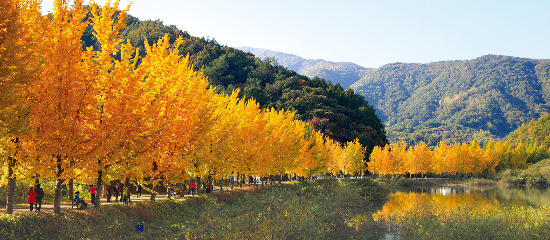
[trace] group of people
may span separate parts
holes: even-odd
[[[114,194],[115,198],[115,202],[119,202],[119,195],[120,197],[120,202],[127,204],[131,201],[130,200],[131,190],[130,192],[131,186],[129,185],[125,185],[121,183],[116,183],[118,184],[111,185],[107,185],[106,188],[107,202],[111,202],[112,197]],[[136,196],[140,198],[142,191],[142,187],[139,183],[136,187]]]
[[[192,195],[193,196],[198,193],[197,188],[197,183],[194,182],[196,181],[190,181],[187,185],[184,183],[179,183],[176,185],[170,183],[167,187],[168,198],[172,198],[170,197],[176,195],[176,190],[175,192],[174,187],[179,188],[179,191],[182,197],[185,195],[186,188],[187,190],[188,188],[187,193],[188,195]],[[202,184],[203,192],[210,193],[212,190],[212,183],[213,182],[209,181],[207,182],[203,182]]]
[[[42,203],[42,200],[44,196],[44,192],[39,183],[34,187],[35,188],[31,187],[30,188],[26,195],[27,197],[27,203],[29,204],[30,210],[31,211],[33,211],[33,207],[37,210],[35,211],[40,211]]]
[[[117,183],[112,185],[106,185],[106,194],[107,202],[113,202],[111,201],[113,194],[115,197],[115,202],[119,202],[119,195],[120,197],[120,202],[127,204],[130,202],[130,198],[131,192],[130,190],[131,186],[129,185],[125,185],[121,183]],[[97,191],[97,187],[94,185],[90,185],[91,205],[95,205]],[[75,202],[81,204],[80,208],[85,208],[88,204],[79,196],[80,192],[77,191],[75,197]],[[136,197],[140,197],[142,193],[142,187],[140,183],[136,187]]]
[[[197,194],[197,184],[193,181],[192,181],[188,183],[189,189],[187,193],[187,194],[195,196],[193,195]],[[203,191],[207,193],[210,193],[212,190],[213,184],[212,186],[212,181],[207,181],[209,182],[203,182],[202,187],[203,187]],[[185,190],[185,186],[184,189],[182,190]]]
[[[106,185],[106,194],[107,202],[111,202],[112,196],[115,195],[115,202],[121,202],[127,204],[130,202],[131,186],[120,183],[116,183],[111,185]],[[43,190],[38,183],[34,188],[32,186],[27,193],[27,202],[29,205],[30,211],[33,211],[33,207],[36,211],[40,211],[44,194]],[[81,196],[79,191],[75,192],[74,202],[80,205],[80,208],[86,208],[87,204]],[[196,191],[197,185],[193,180],[188,185],[188,190],[187,194],[194,196],[198,192]],[[90,185],[91,204],[94,205],[96,200],[97,188],[95,185]],[[203,183],[203,190],[208,194],[212,189],[211,181],[207,182]],[[137,184],[135,192],[137,197],[141,197],[143,189],[142,184]],[[173,195],[175,195],[175,191],[173,191],[173,185],[171,184],[167,187],[169,199]],[[183,196],[187,185],[185,184],[179,184],[182,196]]]

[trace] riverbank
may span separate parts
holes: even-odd
[[[382,209],[373,216],[374,219],[385,224],[391,239],[531,239],[550,239],[550,207],[547,203],[548,193],[545,188],[524,187],[511,187],[503,181],[483,179],[465,179],[461,180],[445,179],[385,179],[381,178],[376,180],[389,185],[393,192]]]
[[[252,187],[217,192],[181,199],[161,199],[154,203],[149,201],[133,202],[128,205],[116,204],[82,210],[64,210],[59,216],[49,212],[29,212],[12,215],[0,214],[0,239],[388,239],[449,239],[448,235],[461,239],[531,239],[550,238],[550,209],[530,207],[496,208],[499,203],[482,205],[478,207],[464,206],[457,202],[452,209],[444,205],[416,206],[412,200],[407,198],[404,204],[394,204],[391,217],[387,218],[383,215],[391,202],[386,198],[396,185],[383,179],[367,178],[363,179],[329,179]],[[412,179],[411,187],[470,184],[463,180],[429,179]],[[436,198],[422,195],[438,203],[449,202],[444,198]],[[145,227],[143,233],[136,230],[137,224]],[[396,207],[401,210],[395,215]]]

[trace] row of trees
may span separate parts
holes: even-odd
[[[384,125],[380,119],[376,116],[374,108],[367,103],[362,96],[351,90],[317,77],[313,78],[306,77],[277,64],[275,60],[269,58],[263,60],[253,55],[234,48],[222,45],[215,40],[195,37],[173,26],[164,25],[160,20],[152,21],[138,19],[129,15],[126,19],[126,27],[121,34],[123,39],[128,40],[138,49],[141,57],[146,57],[144,38],[150,43],[155,42],[167,33],[172,44],[179,37],[183,37],[183,42],[179,48],[179,55],[188,56],[195,71],[202,71],[217,93],[224,93],[229,95],[235,90],[239,90],[239,98],[252,98],[259,103],[261,108],[274,108],[278,110],[296,110],[295,119],[311,122],[314,128],[326,136],[343,144],[358,138],[360,143],[367,148],[369,153],[375,145],[385,145],[387,141]],[[86,31],[83,38],[83,46],[99,46],[91,31]],[[320,125],[315,119],[322,120]]]
[[[404,175],[408,173],[413,175],[418,174],[472,174],[493,173],[497,170],[508,169],[521,169],[527,167],[528,165],[549,157],[550,153],[545,147],[540,147],[535,144],[524,145],[520,143],[514,147],[509,142],[505,141],[489,142],[482,148],[478,142],[473,141],[469,144],[465,143],[456,143],[450,146],[441,141],[432,151],[425,143],[408,147],[406,142],[393,143],[384,147],[375,147],[370,156],[370,161],[368,164],[368,170],[376,174]]]
[[[188,57],[181,57],[177,51],[183,40],[179,37],[172,45],[167,35],[154,44],[144,43],[146,56],[141,58],[131,43],[119,39],[127,10],[119,10],[119,1],[108,2],[102,7],[92,1],[89,8],[84,8],[82,0],[76,0],[70,5],[64,0],[54,0],[54,13],[43,17],[39,11],[39,0],[8,0],[2,2],[0,8],[2,16],[0,26],[1,39],[0,44],[0,92],[9,97],[1,100],[1,149],[4,165],[3,184],[8,184],[12,197],[16,180],[50,179],[56,181],[54,206],[56,214],[60,212],[61,185],[69,179],[100,185],[105,181],[129,178],[156,184],[161,181],[174,182],[197,177],[223,178],[242,174],[260,176],[290,173],[309,176],[330,170],[352,173],[361,171],[365,150],[357,140],[342,145],[322,135],[305,122],[294,120],[294,112],[261,108],[254,99],[239,100],[237,90],[229,95],[216,93],[202,73],[193,70]],[[90,26],[98,44],[82,50],[82,36]],[[13,202],[13,197],[8,202],[7,211],[12,212]],[[98,197],[96,206],[100,205]]]

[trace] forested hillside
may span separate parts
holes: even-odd
[[[541,117],[523,125],[511,133],[504,139],[514,144],[520,143],[525,144],[536,144],[550,149],[550,114],[546,114]]]
[[[131,16],[127,16],[127,29],[123,30],[123,36],[139,49],[139,54],[145,57],[145,47],[142,39],[147,39],[150,45],[165,34],[169,34],[171,43],[178,36],[182,36],[184,40],[179,49],[181,55],[189,55],[191,62],[196,70],[202,70],[207,77],[210,83],[218,92],[230,94],[233,90],[240,90],[240,97],[255,98],[263,108],[269,108],[293,110],[297,112],[296,116],[299,120],[308,121],[318,130],[334,140],[342,143],[359,139],[361,144],[368,147],[369,151],[375,146],[385,144],[387,140],[383,123],[375,114],[374,108],[367,103],[362,96],[349,89],[345,90],[338,84],[333,84],[319,78],[309,78],[276,64],[271,60],[262,60],[249,53],[219,44],[216,40],[194,37],[174,26],[166,26],[160,21],[143,21]],[[84,47],[96,45],[93,36],[89,33],[84,35]]]
[[[504,56],[487,55],[472,60],[462,61],[447,61],[424,64],[407,64],[401,63],[389,64],[369,72],[359,81],[352,85],[353,89],[364,96],[377,110],[378,114],[386,124],[390,141],[406,141],[410,143],[418,143],[423,141],[432,146],[441,140],[450,143],[457,141],[464,142],[475,140],[484,142],[492,138],[502,138],[523,124],[537,118],[550,111],[550,60],[538,60]]]
[[[297,73],[305,75],[311,78],[316,77],[316,76],[330,81],[333,83],[339,83],[343,88],[347,88],[352,84],[359,80],[365,73],[368,69],[350,62],[332,62],[320,59],[315,60],[309,59],[305,59],[296,55],[263,49],[248,47],[238,47],[238,49],[249,52],[262,59],[268,58],[272,58],[276,59],[277,63],[297,72]]]

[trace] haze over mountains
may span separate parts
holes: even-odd
[[[274,58],[280,66],[284,66],[298,73],[312,78],[317,77],[322,78],[333,83],[338,83],[345,89],[347,88],[360,79],[369,69],[350,62],[333,62],[320,59],[315,60],[311,59],[305,59],[296,55],[259,48],[245,47],[238,47],[236,48],[246,52],[249,52],[262,59],[269,58]]]

